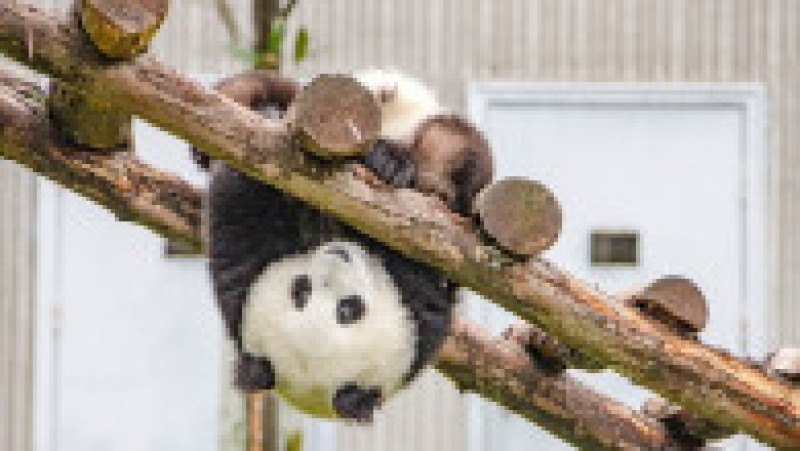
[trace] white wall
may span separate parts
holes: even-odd
[[[57,451],[128,450],[217,450],[220,406],[222,335],[221,322],[213,302],[203,259],[165,259],[163,240],[143,228],[117,220],[101,208],[76,195],[44,183],[42,190],[42,245],[41,300],[40,324],[47,325],[40,336],[50,343],[50,351],[40,354],[41,367],[51,369],[40,382],[45,399],[40,404],[39,450]],[[143,156],[200,181],[200,177],[192,171],[183,142],[142,124],[136,124],[136,139]]]

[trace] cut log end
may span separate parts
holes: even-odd
[[[494,183],[483,190],[476,198],[474,208],[483,229],[502,248],[516,255],[525,256],[537,255],[555,243],[560,233],[562,224],[562,212],[556,199],[550,191],[538,182],[517,178],[508,178]]]
[[[800,385],[800,348],[793,348],[788,347],[780,349],[768,357],[766,364],[767,369],[770,373],[790,382],[794,384]]]
[[[625,301],[646,315],[668,326],[682,335],[693,337],[705,328],[708,320],[708,307],[705,297],[696,285],[688,279],[678,276],[668,276],[657,280],[643,289],[634,292],[625,297]]]
[[[129,59],[147,50],[149,43],[162,23],[166,15],[168,0],[77,0],[82,3],[81,16],[83,28],[97,48],[105,55],[112,58]]]
[[[349,156],[363,154],[369,145],[377,136],[380,130],[380,112],[372,94],[352,77],[341,75],[321,75],[304,88],[293,104],[289,117],[293,127],[307,149],[312,152],[325,157]]]

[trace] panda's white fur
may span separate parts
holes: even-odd
[[[337,388],[348,382],[354,382],[360,385],[380,387],[385,398],[399,390],[414,358],[416,330],[409,311],[402,305],[399,292],[380,261],[366,252],[359,244],[334,240],[306,253],[287,257],[268,266],[251,287],[246,304],[242,332],[244,350],[255,355],[268,356],[276,371],[277,388],[284,397],[301,409],[320,416],[335,417],[330,399]],[[355,294],[362,296],[366,308],[362,319],[344,326],[336,322],[337,300]],[[310,276],[312,289],[306,307],[297,309],[291,296],[292,283],[298,275]],[[350,257],[347,262],[330,251],[344,248]]]
[[[401,142],[409,142],[413,137],[416,130],[427,118],[441,113],[442,109],[433,91],[421,82],[402,73],[392,70],[369,69],[354,74],[356,79],[375,95],[381,110],[382,119],[380,137]]]

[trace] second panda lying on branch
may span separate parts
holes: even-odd
[[[212,166],[208,203],[210,268],[217,301],[237,353],[235,384],[245,391],[276,389],[284,398],[299,409],[314,416],[370,422],[376,409],[391,395],[412,381],[431,360],[447,335],[456,301],[456,286],[445,277],[421,263],[408,258],[335,219],[220,162],[210,162],[200,157],[200,163]],[[441,196],[454,211],[468,215],[476,194],[491,181],[493,164],[489,144],[475,128],[459,116],[444,114],[432,92],[419,82],[399,73],[374,70],[356,74],[355,78],[374,95],[381,112],[380,133],[361,160],[382,180],[396,187],[411,187]],[[292,81],[251,73],[224,80],[217,88],[241,104],[262,112],[285,112],[300,90]]]

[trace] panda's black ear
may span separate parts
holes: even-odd
[[[245,391],[250,391],[269,390],[274,388],[275,384],[275,374],[271,362],[265,357],[255,356],[245,352],[241,352],[238,357],[236,365],[234,382],[236,387]]]

